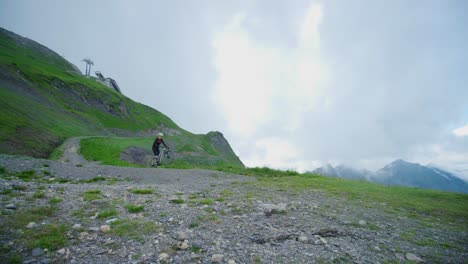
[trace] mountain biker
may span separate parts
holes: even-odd
[[[168,150],[169,148],[165,143],[163,139],[163,133],[158,133],[158,135],[153,143],[152,148],[152,150],[155,156],[158,157],[158,164],[156,165],[161,165],[159,161],[160,150],[159,148],[162,143]]]

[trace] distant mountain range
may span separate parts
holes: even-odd
[[[386,185],[397,185],[430,189],[454,192],[468,193],[468,184],[454,174],[433,166],[424,166],[416,163],[412,163],[399,159],[374,172],[366,170],[360,170],[341,165],[334,167],[328,164],[313,171],[313,173],[325,176],[352,179],[358,179],[365,180]]]

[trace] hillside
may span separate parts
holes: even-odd
[[[190,155],[201,156],[213,163],[214,159],[221,163],[234,166],[244,166],[234,153],[228,143],[222,146],[214,144],[210,135],[195,135],[181,128],[161,112],[139,103],[97,82],[92,78],[83,77],[76,67],[48,48],[40,44],[4,29],[0,28],[0,153],[23,155],[46,158],[67,138],[79,136],[98,136],[153,137],[159,131],[171,136],[176,134],[183,145],[175,148],[188,148],[194,150],[188,155],[179,155],[180,159],[187,160]]]

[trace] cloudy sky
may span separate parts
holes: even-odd
[[[94,69],[117,80],[124,94],[165,113],[181,126],[195,133],[205,133],[212,130],[222,131],[240,157],[247,166],[267,166],[284,169],[311,170],[324,163],[345,164],[361,168],[376,169],[397,158],[424,164],[436,164],[468,177],[468,18],[465,14],[468,2],[463,0],[352,0],[319,0],[274,1],[270,0],[228,1],[206,0],[126,1],[0,0],[0,26],[37,41],[56,51],[84,71],[82,59],[88,57],[95,61]]]

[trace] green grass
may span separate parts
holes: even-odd
[[[40,177],[36,175],[35,171],[31,170],[29,170],[25,171],[19,172],[14,175],[15,176],[20,179],[26,182],[27,182],[40,178]]]
[[[138,205],[128,204],[124,206],[126,207],[124,208],[126,208],[128,212],[132,213],[136,213],[144,211],[144,206],[142,205]]]
[[[54,197],[49,200],[49,204],[57,204],[62,202],[63,200],[61,198],[57,197]]]
[[[14,185],[13,184],[12,189],[18,191],[23,191],[27,190],[27,187],[22,185]]]
[[[124,161],[120,160],[120,153],[127,148],[132,146],[137,147],[141,147],[150,150],[154,138],[130,138],[132,139],[124,138],[87,138],[80,141],[80,152],[86,159],[90,160],[99,161],[103,164],[109,165],[122,166],[138,167],[138,165],[129,163]]]
[[[64,246],[68,240],[65,234],[68,228],[64,225],[45,224],[41,226],[37,229],[33,230],[28,230],[24,233],[23,237],[26,241],[27,246],[31,249],[34,248],[39,248],[51,250],[56,250]]]
[[[99,212],[97,217],[102,219],[104,218],[108,218],[112,216],[117,216],[118,214],[118,213],[115,209],[111,208],[107,209],[106,209],[100,212]]]
[[[194,245],[192,244],[190,248],[190,252],[195,253],[200,253],[204,250],[202,248],[196,245]]]
[[[118,220],[111,223],[111,229],[110,234],[130,239],[134,239],[142,242],[144,236],[150,236],[159,232],[163,229],[162,227],[157,224],[153,222],[149,222],[138,220],[130,220],[124,219],[126,220]]]
[[[37,191],[33,194],[33,198],[38,199],[43,198],[45,197],[45,193],[41,191]]]
[[[170,200],[170,203],[177,204],[183,204],[185,202],[184,199],[180,199],[182,198],[178,199],[174,199]]]
[[[154,192],[153,190],[149,189],[133,189],[129,191],[134,194],[140,194],[144,195],[149,194],[153,194]]]
[[[220,195],[225,196],[232,196],[233,194],[233,192],[229,190],[225,190],[227,189],[223,190],[220,192]]]
[[[196,221],[193,222],[189,224],[189,228],[196,228],[200,226],[200,222]]]
[[[9,195],[13,193],[13,189],[5,189],[1,191],[0,194],[3,195]]]
[[[169,161],[163,160],[164,167],[185,169],[192,168],[211,168],[219,166],[241,166],[240,162],[232,151],[227,151],[219,152],[211,145],[208,135],[197,135],[184,131],[177,135],[168,136],[165,140],[169,145],[174,146],[178,159]],[[142,165],[133,164],[120,160],[120,155],[127,147],[137,147],[145,149],[150,153],[154,137],[132,138],[104,137],[98,137],[94,138],[88,138],[81,140],[80,147],[81,154],[88,160],[100,161],[102,164],[120,166],[127,166],[138,167]],[[187,152],[187,144],[190,144],[191,150]],[[180,144],[184,146],[182,149],[179,149]],[[191,155],[195,153],[198,155]]]
[[[207,205],[212,205],[214,203],[212,199],[206,198],[204,200],[203,198],[200,202],[200,204]]]
[[[98,177],[94,177],[90,179],[84,180],[79,180],[78,183],[95,183],[103,181],[104,181],[108,180],[106,178],[101,176],[96,176]]]
[[[85,191],[83,194],[84,201],[88,201],[97,200],[101,198],[101,191],[99,190],[87,190],[89,191]]]
[[[16,229],[21,228],[25,228],[28,223],[33,222],[37,223],[43,220],[56,215],[57,209],[55,206],[38,206],[33,208],[25,210],[20,210],[16,213],[5,217],[6,224],[5,222],[2,227],[8,227]]]

